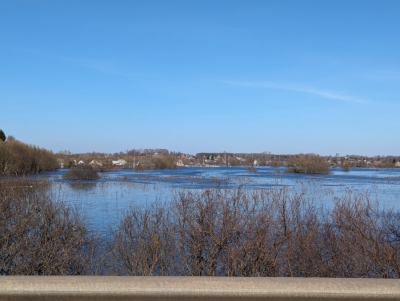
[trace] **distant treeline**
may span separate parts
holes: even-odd
[[[332,206],[326,206],[303,193],[297,193],[278,187],[270,190],[220,189],[189,190],[177,192],[168,203],[157,202],[141,206],[134,206],[126,211],[117,229],[107,237],[92,235],[83,217],[48,192],[49,182],[0,180],[0,275],[116,275],[211,276],[326,277],[400,278],[400,210],[382,210],[377,202],[371,200],[368,195],[357,195],[345,194],[332,198]]]
[[[53,153],[45,149],[34,146],[28,145],[19,141],[11,139],[13,140],[1,141],[0,139],[0,174],[5,175],[23,175],[31,173],[38,173],[44,171],[49,171],[57,169],[59,166],[57,162],[57,159]]]
[[[156,169],[173,168],[185,166],[270,166],[274,167],[285,166],[289,167],[294,172],[318,173],[322,171],[327,174],[327,170],[322,165],[326,165],[329,167],[343,167],[347,169],[354,167],[389,168],[399,167],[400,156],[376,156],[372,157],[353,155],[340,156],[337,154],[334,156],[320,156],[316,154],[273,154],[269,152],[257,153],[233,153],[225,152],[186,154],[179,152],[175,152],[164,149],[133,149],[125,152],[110,154],[91,152],[93,153],[75,154],[65,151],[56,154],[59,161],[64,167],[70,167],[80,161],[88,163],[94,160],[101,163],[103,167],[109,168],[112,164],[112,160],[117,160],[122,159],[126,161],[125,166],[119,166],[119,168],[134,168],[138,171],[146,169]],[[312,168],[292,168],[297,160],[304,157],[313,158],[314,163]],[[315,158],[319,157],[320,168],[313,168],[317,166]],[[323,159],[326,163],[322,164]]]

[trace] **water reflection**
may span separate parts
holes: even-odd
[[[67,183],[67,184],[71,189],[75,190],[86,191],[86,192],[94,189],[95,187],[96,189],[96,183],[88,182],[90,183],[84,182],[77,182],[73,183]]]

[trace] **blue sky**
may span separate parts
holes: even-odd
[[[74,152],[114,152],[137,148],[162,148],[190,153],[206,151],[297,153],[381,155],[400,155],[400,1],[148,1],[39,1],[0,0],[0,128],[19,140],[58,152],[65,149]]]

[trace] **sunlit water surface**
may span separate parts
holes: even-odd
[[[95,230],[100,232],[104,235],[108,235],[110,230],[115,228],[126,210],[133,205],[141,206],[155,201],[168,202],[176,192],[183,189],[226,188],[236,188],[240,185],[245,189],[273,189],[287,187],[289,191],[293,193],[298,192],[317,202],[329,205],[335,196],[340,196],[346,193],[359,194],[368,194],[373,200],[378,200],[383,207],[400,209],[400,169],[353,169],[349,172],[345,172],[338,168],[332,170],[333,174],[323,175],[309,175],[284,173],[285,168],[258,167],[256,172],[248,172],[245,167],[222,168],[185,168],[173,170],[149,170],[139,173],[126,169],[112,172],[102,173],[100,180],[79,182],[62,180],[62,175],[67,171],[64,170],[39,175],[52,181],[52,192],[61,200],[76,207],[87,219],[88,224]]]

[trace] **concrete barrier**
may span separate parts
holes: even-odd
[[[59,301],[68,300],[80,300],[84,301],[91,300],[169,300],[212,300],[400,300],[400,280],[368,279],[295,278],[238,278],[216,277],[136,277],[70,276],[2,276],[0,280],[0,300],[12,301],[17,300],[55,300]]]

